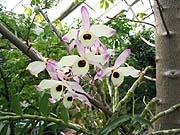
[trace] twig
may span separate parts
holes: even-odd
[[[153,14],[154,14],[153,7],[151,1],[152,0],[149,0],[149,3]]]
[[[152,99],[151,100],[146,106],[140,115],[141,117],[145,117],[150,109],[155,103],[159,102],[159,99],[156,97]]]
[[[134,22],[143,23],[154,27],[156,26],[150,23],[145,22],[136,20],[128,19],[122,18],[124,19],[117,18],[113,18],[107,17],[108,19],[115,20],[121,20]]]
[[[158,8],[160,15],[161,18],[165,29],[167,33],[167,36],[170,36],[170,33],[167,26],[162,12],[164,12],[162,10],[162,6],[160,5],[159,0],[156,0],[158,7]]]
[[[145,75],[144,78],[154,82],[156,82],[156,78],[153,78]]]
[[[97,100],[93,98],[91,98],[86,95],[85,95],[88,99],[91,104],[92,104],[103,111],[106,115],[111,116],[113,113],[106,107]],[[83,93],[82,92],[82,94],[83,94]]]
[[[11,116],[0,116],[0,121],[9,120],[7,121],[12,121],[24,119],[28,119],[42,121],[46,121],[53,122],[57,124],[68,128],[73,129],[77,131],[79,131],[86,134],[91,135],[91,133],[90,133],[85,129],[80,126],[80,125],[68,122],[70,123],[66,124],[65,124],[63,120],[51,117],[47,117],[35,115],[25,114],[21,115]]]
[[[58,18],[60,20],[62,20],[73,11],[85,1],[86,0],[83,0],[83,1],[76,4],[74,2],[72,3],[71,4]]]
[[[62,39],[62,35],[61,34],[51,22],[48,17],[46,13],[44,13],[38,6],[39,11],[45,19],[49,24],[53,30],[54,32],[61,42],[63,42],[66,48],[66,50],[67,50],[70,55],[72,53],[68,51],[69,49],[68,50],[68,46]]]
[[[170,107],[170,108],[166,110],[159,113],[153,117],[150,121],[152,123],[153,123],[160,118],[173,112],[180,108],[180,103],[179,103],[175,105]]]
[[[175,129],[163,130],[156,131],[148,134],[149,135],[171,135],[169,134],[174,135],[176,135],[180,133],[180,127],[179,129]]]
[[[152,47],[155,47],[155,44],[153,44],[146,40],[145,38],[141,37],[140,37],[146,44]]]

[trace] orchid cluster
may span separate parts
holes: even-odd
[[[115,52],[113,49],[109,49],[101,42],[99,37],[110,37],[117,31],[105,25],[94,25],[90,26],[90,22],[88,10],[83,5],[81,9],[82,21],[82,28],[78,29],[71,29],[67,34],[62,37],[63,41],[69,43],[68,50],[70,53],[76,47],[78,51],[78,55],[72,55],[64,56],[58,61],[53,60],[49,58],[44,58],[41,53],[37,52],[38,56],[43,60],[41,61],[35,61],[29,64],[27,68],[31,73],[37,77],[40,72],[46,69],[52,79],[45,79],[41,81],[39,85],[35,86],[37,90],[42,91],[49,89],[50,90],[51,98],[49,98],[50,103],[55,103],[58,101],[62,100],[63,104],[66,108],[70,108],[72,105],[74,99],[78,99],[83,103],[88,105],[91,109],[91,104],[89,101],[92,97],[86,92],[80,84],[83,77],[86,77],[89,72],[90,65],[93,65],[98,72],[95,75],[90,83],[93,85],[94,81],[98,80],[102,80],[103,77],[106,76],[110,77],[113,85],[117,87],[121,85],[124,79],[124,75],[125,76],[139,77],[140,71],[131,66],[121,67],[122,64],[125,63],[126,58],[130,55],[131,52],[130,49],[127,49],[122,52],[116,60],[113,66],[110,67],[106,66],[111,56],[115,54]]]

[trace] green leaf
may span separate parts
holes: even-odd
[[[78,119],[82,117],[82,113],[80,112],[75,113],[72,117],[73,118],[74,118]]]
[[[114,3],[114,0],[108,0],[109,2]]]
[[[32,11],[31,8],[30,8],[26,6],[24,6],[25,10],[24,9],[25,14],[29,17],[32,15]]]
[[[141,124],[147,125],[149,127],[153,127],[151,123],[149,123],[151,122],[147,120],[140,116],[136,115],[135,114],[132,118],[132,120],[140,123]]]
[[[69,114],[67,109],[63,106],[62,106],[60,110],[60,118],[66,123],[68,123],[69,118]]]
[[[22,114],[22,109],[20,103],[19,96],[20,95],[16,94],[12,96],[11,101],[11,107],[12,111],[16,113],[17,114]]]
[[[58,19],[56,19],[54,23],[55,23],[60,30],[62,29],[62,24],[60,20]]]
[[[109,6],[109,5],[108,1],[105,1],[105,8],[106,10]]]
[[[32,122],[33,121],[29,121],[27,122],[26,122],[25,126],[19,129],[19,131],[18,135],[24,135],[24,134],[28,127]]]
[[[3,127],[0,132],[0,135],[6,135],[8,130],[9,124],[10,123],[6,123]]]
[[[131,117],[129,115],[125,115],[120,117],[116,119],[115,119],[109,123],[102,129],[101,130],[99,133],[99,135],[108,135],[110,133],[123,123],[129,120],[130,120]]]
[[[46,115],[50,112],[50,108],[48,104],[48,99],[50,96],[50,95],[46,93],[45,92],[41,98],[40,97],[39,108],[40,111],[43,115],[48,116]]]
[[[41,15],[39,14],[38,13],[35,17],[34,21],[37,22],[42,22],[44,19],[45,18]]]
[[[105,0],[101,0],[100,3],[100,8],[102,8],[104,6]]]

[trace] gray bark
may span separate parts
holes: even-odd
[[[4,28],[3,24],[0,23],[0,33],[7,39],[12,43],[18,48],[25,54],[30,58],[33,60],[37,60],[41,61],[41,60],[33,50],[31,47],[24,44],[23,43],[19,38],[18,38],[11,32],[5,27]]]
[[[154,0],[155,21],[156,29],[155,33],[156,55],[156,75],[157,81],[156,85],[157,91],[157,97],[161,100],[160,104],[158,104],[156,109],[158,113],[167,109],[171,106],[176,104],[180,102],[180,0],[159,0],[160,5],[162,10],[162,13],[163,17],[162,17],[158,8],[157,0]],[[169,114],[166,116],[159,119],[155,124],[155,130],[164,129],[180,128],[180,110],[178,110],[173,113]],[[164,21],[163,23],[163,19],[164,17]],[[167,26],[167,30],[166,28],[165,26]]]

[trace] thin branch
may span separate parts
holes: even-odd
[[[151,100],[146,106],[140,115],[141,117],[145,117],[149,111],[152,106],[158,102],[159,102],[159,99],[156,97],[152,99]]]
[[[97,100],[93,98],[91,98],[86,95],[85,95],[88,99],[91,104],[92,104],[103,111],[106,115],[111,116],[113,113],[106,107]],[[83,93],[82,92],[82,94],[83,94]]]
[[[25,114],[21,114],[23,115],[19,115],[13,116],[14,115],[6,116],[0,116],[0,121],[6,121],[4,120],[13,121],[24,119],[36,120],[41,121],[46,121],[53,122],[57,124],[68,128],[73,129],[80,132],[90,135],[92,134],[90,133],[85,129],[81,127],[81,126],[77,124],[71,123],[70,122],[66,124],[63,120],[51,117],[47,117],[35,115]]]
[[[145,38],[141,37],[140,37],[146,44],[152,47],[155,47],[155,44],[153,44],[146,40]]]
[[[180,134],[180,128],[176,129],[172,129],[166,130],[161,130],[150,133],[147,135],[171,135],[169,134],[174,135]]]
[[[20,39],[19,39],[11,32],[4,26],[2,26],[4,25],[0,23],[0,33],[7,39],[12,43],[18,48],[25,54],[30,58],[33,60],[42,61],[37,55],[34,51],[33,48],[28,48],[30,47],[24,44],[23,43]]]
[[[159,2],[159,0],[154,0],[157,2],[158,8],[160,15],[161,18],[165,29],[167,33],[167,36],[170,36],[170,32],[169,31],[166,23],[162,12],[163,12],[162,9],[163,8]]]
[[[133,14],[134,17],[139,21],[139,20],[134,11],[132,8],[132,6],[125,0],[123,1],[127,4],[128,8],[128,11],[130,9]],[[140,0],[136,0],[132,3],[136,3],[134,2],[138,1]]]
[[[61,42],[63,42],[66,48],[66,50],[67,50],[70,55],[72,53],[68,51],[69,49],[68,50],[68,46],[62,39],[62,35],[61,34],[51,22],[48,17],[46,13],[44,13],[38,6],[39,11],[45,19],[49,24],[53,30],[54,32]]]
[[[149,3],[153,14],[154,14],[153,7],[151,1],[152,0],[149,0]]]
[[[180,109],[180,103],[179,103],[175,105],[170,107],[170,108],[166,110],[159,113],[153,117],[150,121],[152,123],[153,123],[160,118],[173,112],[177,110],[178,109]]]
[[[151,81],[156,82],[156,78],[153,78],[145,75],[144,78]]]
[[[58,18],[60,20],[62,20],[67,16],[79,6],[86,0],[83,0],[83,1],[76,4],[74,2],[72,3],[71,4]]]
[[[114,20],[118,20],[129,21],[134,22],[143,23],[147,25],[149,25],[155,27],[155,25],[150,23],[136,20],[131,19],[127,19],[123,18],[123,19],[118,18],[114,18],[106,17],[109,19]]]

